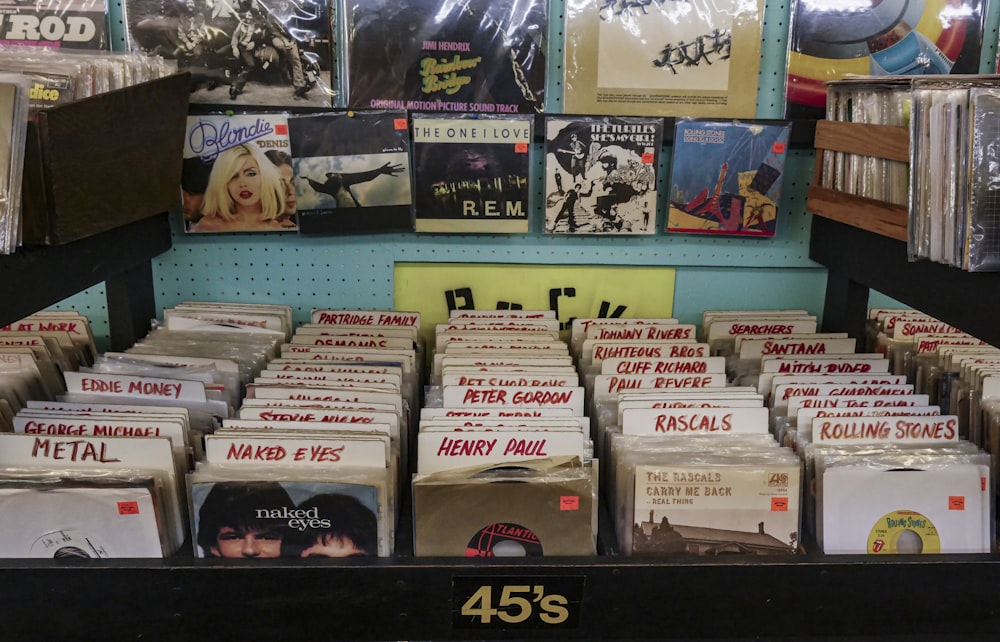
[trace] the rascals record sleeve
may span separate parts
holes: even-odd
[[[663,122],[660,118],[615,117],[575,118],[551,117],[545,120],[545,174],[546,178],[545,231],[549,233],[572,234],[654,234],[656,230],[657,192],[657,171],[662,140]]]
[[[413,133],[414,182],[417,232],[456,233],[525,233],[529,230],[530,195],[529,174],[533,115],[463,117],[458,115],[413,114]]]
[[[795,553],[798,537],[800,496],[798,464],[777,465],[748,464],[721,466],[690,465],[660,466],[638,465],[635,469],[635,487],[632,519],[621,527],[623,550],[636,555],[645,554],[663,555],[674,554],[717,555],[722,554],[777,555]]]
[[[682,2],[632,2],[628,0],[567,0],[565,4],[564,112],[569,113],[662,116],[691,116],[751,118],[755,115],[764,2],[760,0],[690,0]]]
[[[340,0],[344,22],[345,76],[348,107],[360,109],[385,108],[430,111],[497,113],[533,113],[542,111],[545,85],[546,56],[547,4],[544,0]]]
[[[408,121],[405,112],[390,110],[373,110],[364,112],[343,112],[289,117],[289,128],[296,180],[295,184],[300,232],[304,234],[337,234],[406,231],[413,231],[413,214],[409,156],[410,138]]]
[[[337,90],[333,83],[334,53],[330,0],[239,0],[202,2],[187,0],[125,0],[122,4],[125,22],[126,42],[129,49],[175,61],[179,70],[191,72],[191,103],[314,107],[331,107]]]
[[[775,234],[788,142],[791,127],[789,122],[719,121],[679,119],[676,124],[669,191],[670,197],[666,231],[675,232],[771,237]]]

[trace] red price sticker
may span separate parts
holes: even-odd
[[[949,496],[948,501],[948,510],[965,510],[965,500],[964,496]]]
[[[408,125],[406,118],[397,118],[393,120],[394,124],[394,129],[398,131],[399,130],[403,130],[407,129]]]
[[[771,512],[788,512],[788,501],[787,497],[771,497]]]
[[[117,503],[118,511],[120,515],[136,515],[140,512],[138,503],[134,501],[123,501]]]
[[[528,143],[524,142],[516,142],[515,145],[515,153],[528,153]]]
[[[652,164],[654,161],[654,153],[650,152],[644,152],[641,158],[643,164]]]
[[[560,511],[575,511],[580,509],[580,501],[578,496],[560,496]]]
[[[275,124],[275,133],[279,135],[288,135],[288,128],[286,124]]]
[[[786,147],[786,143],[782,142],[775,142],[772,147],[772,152],[776,154],[781,154],[785,152]]]

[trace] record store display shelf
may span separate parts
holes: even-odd
[[[43,640],[76,638],[184,640],[199,639],[692,639],[874,637],[891,639],[1000,637],[1000,607],[989,587],[1000,584],[1000,555],[858,556],[721,557],[711,558],[598,557],[494,559],[416,558],[403,554],[384,559],[276,560],[195,560],[187,548],[167,560],[0,560],[0,594],[9,614],[0,625],[0,639]],[[868,287],[874,288],[1000,344],[997,308],[982,294],[997,284],[997,276],[967,273],[931,263],[907,263],[903,243],[819,216],[813,222],[810,256],[830,269],[824,324],[861,335]],[[74,290],[105,280],[115,342],[122,342],[153,314],[153,294],[148,261],[171,246],[165,214],[66,245],[25,250],[0,259],[5,300],[1,319],[6,323],[54,302]]]

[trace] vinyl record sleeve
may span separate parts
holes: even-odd
[[[344,24],[344,74],[348,107],[359,109],[383,108],[429,111],[496,113],[540,113],[544,105],[546,59],[547,3],[543,0],[340,0]]]
[[[550,117],[545,120],[545,173],[546,179],[545,232],[560,234],[654,234],[656,230],[657,192],[657,171],[663,134],[663,119],[614,117],[594,118],[570,118]]]
[[[475,118],[415,113],[412,118],[414,135],[413,152],[417,232],[456,233],[526,233],[529,229],[530,198],[530,147],[532,143],[533,116],[482,116]]]
[[[3,8],[3,19],[0,23],[0,45],[38,45],[63,49],[102,51],[111,51],[111,46],[108,35],[108,0],[63,0],[57,3],[36,0],[32,3],[6,2]]]
[[[177,64],[178,70],[192,73],[191,102],[221,105],[257,105],[311,107],[330,107],[337,93],[332,71],[335,67],[333,20],[329,0],[238,0],[214,2],[191,0],[124,0],[122,8],[125,20],[126,42],[129,50],[160,56]]]
[[[826,106],[826,81],[841,79],[849,75],[878,75],[970,74],[978,72],[983,38],[984,0],[893,0],[882,2],[844,3],[824,3],[807,0],[795,0],[792,5],[787,73],[785,117],[791,119],[823,119]]]
[[[410,138],[407,118],[405,112],[376,110],[365,112],[343,112],[289,117],[289,130],[296,179],[295,183],[300,232],[304,234],[337,234],[406,231],[413,231],[413,214],[409,156]]]
[[[983,509],[983,503],[988,502],[989,472],[987,467],[970,464],[956,464],[943,468],[920,470],[871,468],[860,466],[837,466],[827,468],[822,477],[822,493],[818,510],[822,512],[822,547],[826,554],[959,553],[990,552],[988,520],[989,511]]]
[[[380,499],[379,486],[374,484],[306,481],[193,481],[189,482],[195,555],[199,557],[231,557],[249,559],[280,557],[313,557],[384,556],[389,554],[387,510],[384,497]]]
[[[635,466],[632,511],[626,511],[627,522],[618,526],[624,551],[636,555],[657,555],[680,554],[713,555],[734,553],[756,555],[778,555],[794,553],[798,542],[800,503],[800,470],[797,465],[748,465],[712,466],[683,465],[661,466],[639,465]]]
[[[969,91],[972,125],[970,134],[969,187],[969,205],[963,262],[966,269],[975,272],[1000,271],[1000,144],[998,140],[998,124],[1000,117],[1000,90],[988,88],[974,88]]]
[[[487,557],[517,556],[536,557],[579,555],[594,555],[596,551],[592,519],[593,505],[591,475],[584,468],[576,473],[552,477],[541,473],[518,471],[477,479],[445,474],[418,478],[413,485],[414,519],[414,552],[418,556]]]
[[[566,0],[565,7],[564,109],[566,113],[662,116],[693,116],[751,118],[755,115],[764,2],[751,0],[693,0],[686,2],[631,2],[627,0]]]
[[[0,488],[0,557],[15,558],[163,558],[163,550],[153,496],[149,488],[54,488],[43,490],[28,488]]]
[[[744,236],[772,237],[775,233],[788,143],[791,127],[790,122],[677,120],[669,189],[670,199],[666,227],[666,232],[679,232]]]
[[[264,232],[295,231],[297,227],[294,168],[290,154],[287,118],[286,114],[242,113],[193,115],[188,117],[184,143],[181,180],[182,209],[185,230],[190,233],[229,232]]]

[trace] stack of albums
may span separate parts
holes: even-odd
[[[482,557],[595,555],[596,551],[598,461],[593,456],[588,417],[584,413],[584,393],[565,342],[559,340],[559,323],[552,310],[453,310],[447,322],[436,327],[430,379],[416,437],[416,474],[413,480],[414,553],[418,556],[459,556]]]
[[[399,492],[407,470],[410,407],[420,385],[418,368],[419,313],[315,309],[310,322],[298,328],[290,340],[280,346],[280,357],[270,361],[248,386],[237,418],[224,421],[221,428],[205,439],[206,460],[196,468],[190,483],[196,555],[207,557],[318,557],[387,556],[392,553],[399,508]]]
[[[780,447],[768,433],[768,414],[762,396],[746,387],[727,387],[726,358],[710,355],[708,342],[698,342],[697,327],[667,318],[640,319],[575,319],[571,341],[578,368],[588,390],[596,450],[606,463],[603,492],[612,513],[619,550],[625,555],[712,555],[734,553],[762,555],[795,553],[799,523],[799,461],[789,449]]]

